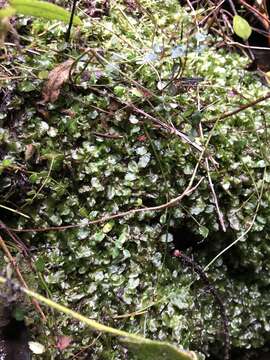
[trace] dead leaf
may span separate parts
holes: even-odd
[[[56,346],[59,350],[63,350],[67,348],[70,344],[72,340],[72,338],[68,336],[67,336],[62,335],[57,337],[57,342]]]
[[[39,101],[41,102],[37,102],[37,109],[36,107],[37,112],[43,119],[48,120],[49,118],[49,112],[44,106],[44,105],[43,101]]]
[[[60,64],[50,71],[48,75],[48,79],[45,84],[42,91],[42,102],[45,103],[50,102],[54,102],[58,99],[62,85],[68,80],[69,76],[70,69],[74,62],[74,60],[70,59]]]
[[[137,89],[140,91],[143,96],[143,97],[148,98],[152,96],[153,95],[150,90],[147,89],[143,87],[138,87]]]
[[[77,112],[75,112],[71,109],[62,109],[61,111],[60,109],[61,114],[67,115],[68,116],[72,118],[75,117],[76,113]]]
[[[26,145],[25,154],[25,160],[27,161],[32,158],[32,157],[35,152],[35,150],[36,150],[34,145],[32,144],[28,144]]]
[[[113,114],[121,107],[121,104],[119,102],[112,99],[110,99],[110,102],[108,110]]]

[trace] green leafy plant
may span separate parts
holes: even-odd
[[[19,286],[20,291],[58,311],[66,314],[80,321],[95,330],[110,334],[114,336],[121,337],[123,342],[124,342],[136,350],[139,359],[149,360],[153,358],[154,354],[156,359],[177,360],[198,360],[197,355],[193,352],[189,352],[181,350],[174,346],[168,343],[160,341],[154,341],[147,339],[142,336],[129,333],[112,327],[106,326],[88,318],[39,294],[28,289]],[[23,319],[23,314],[20,309],[16,309],[14,316],[18,319]],[[4,277],[0,276],[0,284],[6,284],[7,280]]]
[[[70,12],[59,6],[44,1],[32,0],[10,0],[10,6],[5,8],[0,11],[0,18],[7,17],[11,16],[15,14],[19,14],[37,17],[52,20],[58,20],[68,24],[70,20]],[[83,23],[78,16],[73,16],[73,25],[79,25]]]
[[[8,71],[1,95],[0,128],[0,154],[3,168],[0,177],[1,209],[8,227],[22,230],[55,227],[49,231],[18,234],[35,245],[34,256],[38,264],[37,291],[46,293],[59,304],[64,304],[92,319],[106,321],[107,325],[135,334],[143,333],[148,339],[161,340],[211,354],[220,353],[225,344],[222,336],[216,336],[219,322],[216,305],[200,281],[195,282],[191,268],[179,266],[179,262],[170,256],[174,240],[192,245],[188,238],[199,234],[198,241],[203,244],[187,250],[205,268],[225,301],[230,323],[232,348],[246,348],[263,346],[269,324],[268,297],[270,247],[269,242],[269,174],[263,177],[268,157],[269,141],[267,136],[269,101],[245,108],[250,101],[266,96],[268,89],[242,68],[249,61],[237,54],[207,47],[214,39],[203,33],[189,35],[195,24],[179,7],[176,0],[162,1],[147,0],[131,14],[122,2],[115,2],[109,16],[93,19],[81,29],[80,44],[89,51],[82,54],[81,45],[67,50],[65,54],[54,51],[67,27],[59,23],[52,26],[38,17],[25,28],[25,19],[19,16],[18,25],[23,27],[26,47],[13,70],[8,57],[2,64]],[[207,175],[207,165],[200,162],[196,182],[205,177],[198,188],[176,206],[153,212],[133,213],[116,221],[108,220],[103,224],[87,224],[101,217],[140,207],[159,206],[184,191],[197,162],[198,153],[173,135],[152,126],[150,116],[183,131],[202,147],[211,132],[209,152],[219,163],[218,167],[210,165],[209,171],[228,231],[224,235],[220,230]],[[86,347],[95,342],[91,349],[91,360],[123,359],[123,349],[115,337],[103,335],[93,340],[93,332],[70,319],[66,312],[57,317],[48,312],[48,319],[60,333],[82,339]],[[61,88],[58,98],[37,111],[37,100],[41,99],[44,79],[68,59],[75,59],[71,78]],[[45,344],[52,359],[58,357],[53,330],[46,326],[46,336],[37,335],[37,340]],[[82,341],[76,341],[60,355],[69,360],[82,349]],[[7,50],[16,56],[17,48],[6,43]],[[198,134],[199,118],[202,123],[205,138]],[[238,109],[242,110],[226,118],[221,117]],[[183,223],[190,231],[187,237],[182,229]],[[57,231],[55,226],[75,226]],[[222,250],[234,242],[228,252]],[[183,27],[183,40],[178,38]],[[196,86],[197,78],[204,79]],[[221,118],[213,128],[213,121]],[[213,262],[218,253],[219,260]]]

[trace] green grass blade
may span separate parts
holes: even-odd
[[[180,350],[175,346],[169,343],[161,341],[156,341],[147,339],[143,339],[137,340],[125,338],[123,341],[133,353],[135,356],[136,360],[153,360],[151,359],[160,360],[199,360],[197,356],[194,352]]]
[[[70,12],[61,7],[54,4],[48,3],[44,1],[32,0],[10,0],[10,4],[16,11],[16,12],[21,14],[26,15],[53,20],[58,20],[62,21],[68,25],[71,16]],[[83,23],[78,16],[74,16],[73,23],[75,25],[80,25]]]
[[[16,12],[17,11],[13,8],[9,6],[0,10],[0,19],[3,19],[4,18],[13,16]]]

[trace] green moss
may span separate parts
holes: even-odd
[[[173,1],[147,1],[141,2],[145,13],[128,14],[123,1],[112,7],[110,15],[81,28],[81,35],[73,34],[72,49],[64,49],[64,28],[35,19],[24,35],[28,48],[24,45],[20,58],[12,63],[6,60],[6,68],[21,78],[2,85],[1,92],[6,95],[0,115],[0,184],[1,204],[17,209],[30,216],[30,220],[0,208],[2,221],[15,228],[43,227],[85,223],[103,216],[143,206],[157,206],[182,193],[187,186],[199,157],[197,152],[174,135],[160,130],[143,116],[134,112],[125,103],[132,101],[140,109],[171,125],[181,127],[194,141],[203,144],[196,127],[200,118],[206,139],[213,126],[210,120],[246,103],[266,94],[267,90],[250,74],[243,70],[243,58],[207,47],[210,35],[188,36],[193,20]],[[218,253],[247,229],[257,210],[257,216],[249,233],[210,268],[209,276],[220,291],[228,307],[233,346],[245,348],[262,346],[269,338],[269,313],[267,304],[269,261],[269,188],[267,132],[269,105],[265,102],[217,123],[212,132],[208,151],[219,162],[219,167],[211,167],[211,175],[228,231],[228,236],[220,236],[218,220],[204,165],[200,165],[194,181],[206,176],[200,186],[176,206],[160,212],[144,212],[101,224],[66,230],[23,234],[22,238],[31,245],[33,258],[39,272],[37,276],[38,289],[58,301],[99,321],[156,339],[166,340],[184,347],[209,352],[222,346],[219,316],[212,299],[198,282],[189,286],[197,277],[180,266],[170,253],[174,246],[167,228],[178,228],[185,224],[193,233],[206,238],[201,248],[187,250],[204,266]],[[71,319],[48,312],[50,336],[40,340],[51,345],[48,357],[58,357],[54,342],[54,329],[73,337],[74,344],[64,351],[60,358],[69,358],[84,347],[83,357],[92,341],[91,359],[124,359],[126,350],[115,341],[104,337],[99,338]],[[77,58],[85,45],[100,50],[101,60],[87,54],[78,62],[73,78],[75,82],[64,85],[55,104],[40,105],[43,76],[70,56]],[[196,89],[177,83],[174,88],[165,87],[179,64],[176,46],[186,46],[188,41],[189,48],[183,77],[205,78]],[[26,148],[30,143],[35,150],[26,161]],[[182,24],[186,30],[183,39],[179,38]],[[27,49],[35,49],[35,56],[30,55]],[[114,135],[113,139],[99,134]],[[7,49],[14,56],[14,48]],[[202,109],[196,109],[199,100]]]

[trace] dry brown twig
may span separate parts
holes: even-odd
[[[205,153],[205,149],[200,145],[193,141],[184,133],[178,130],[172,126],[167,124],[138,108],[134,105],[132,104],[128,104],[128,106],[134,110],[136,112],[151,120],[152,122],[156,124],[161,128],[165,130],[166,130],[172,134],[174,134],[179,137],[185,142],[192,146],[193,147],[202,154],[203,153]],[[209,155],[208,157],[213,164],[213,165],[217,166],[218,164],[216,160],[211,156]]]
[[[209,163],[208,159],[206,158],[205,160],[207,172],[209,184],[213,197],[216,209],[221,227],[224,232],[226,232],[226,227],[224,221],[224,217],[222,212],[220,209],[217,196],[215,190],[211,177]]]
[[[205,162],[208,179],[209,184],[213,197],[216,209],[221,227],[224,232],[226,232],[226,227],[224,221],[224,217],[220,209],[217,196],[215,190],[214,185],[212,181],[210,170],[209,162],[208,158],[205,158]],[[203,132],[202,125],[200,122],[199,127],[200,136],[203,138],[204,137]]]
[[[270,21],[264,14],[259,11],[253,6],[252,6],[245,1],[243,0],[239,0],[240,3],[246,8],[252,12],[252,13],[264,26],[266,22],[267,23],[269,27],[270,24]]]
[[[10,263],[14,269],[18,278],[18,279],[23,287],[27,289],[28,289],[27,283],[25,281],[22,275],[16,262],[12,256],[5,242],[1,236],[0,234],[0,246],[7,257]],[[33,297],[32,300],[31,300],[34,306],[40,315],[42,319],[45,323],[46,320],[46,317],[41,308],[38,302]]]
[[[211,190],[219,220],[221,227],[224,232],[226,232],[226,227],[224,222],[224,218],[219,206],[218,200],[212,180],[210,172],[209,160],[210,158],[206,156],[205,159],[205,164],[208,178],[209,186]],[[189,0],[187,0],[189,6],[194,14],[195,21],[198,33],[200,32],[200,26],[198,20],[197,22],[196,14],[195,10],[192,4]],[[202,123],[200,122],[198,127],[198,131],[202,140],[204,139],[204,136],[203,132]],[[197,105],[198,111],[201,111],[199,92],[197,90]],[[215,18],[218,11],[219,11],[220,5],[221,4],[217,4],[214,13]]]
[[[112,95],[109,96],[112,98],[136,112],[142,115],[153,122],[153,123],[158,125],[162,129],[181,138],[182,140],[190,145],[202,154],[204,152],[204,148],[200,145],[193,141],[185,134],[174,127],[162,121],[140,109],[132,103],[128,103],[120,100]],[[156,95],[136,81],[130,78],[126,78],[129,82],[148,94],[152,97],[156,97]],[[90,48],[85,51],[85,53],[91,52],[101,64],[108,62],[104,57],[99,54],[95,49]],[[211,155],[207,155],[214,166],[218,166],[217,162]],[[76,62],[72,63],[75,64]]]
[[[13,234],[11,230],[0,220],[0,229],[3,229],[14,242],[21,250],[25,256],[29,255],[28,249],[27,248],[23,242],[18,238],[16,234]]]
[[[111,215],[107,215],[95,220],[85,222],[84,224],[74,224],[63,226],[59,226],[43,228],[35,228],[21,229],[9,228],[9,230],[16,232],[36,232],[57,231],[61,231],[73,228],[85,227],[90,225],[94,225],[106,222],[112,220],[116,219],[121,218],[143,212],[152,211],[159,211],[173,206],[182,200],[186,196],[190,195],[201,183],[205,177],[201,177],[197,184],[193,186],[193,182],[195,175],[195,171],[194,174],[188,186],[182,194],[161,205],[150,207],[141,208],[128,210],[126,211]],[[197,172],[197,167],[195,169]]]
[[[215,15],[219,10],[220,8],[226,0],[221,0],[217,5],[213,6],[213,8],[199,23],[198,22],[199,26],[203,26],[206,22],[211,16],[211,15]]]
[[[224,119],[232,116],[237,114],[242,111],[250,107],[252,107],[256,105],[261,102],[270,98],[270,92],[269,92],[264,96],[259,98],[247,104],[241,106],[233,111],[224,113],[224,114],[214,118],[207,120],[207,123],[214,123],[217,121],[224,120]]]

